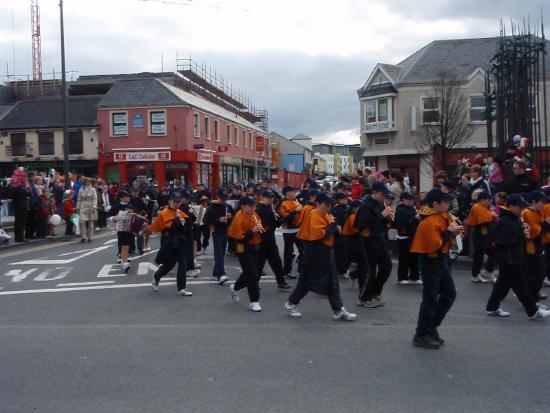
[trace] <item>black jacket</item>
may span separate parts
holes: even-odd
[[[381,214],[385,208],[384,204],[375,200],[369,195],[368,195],[358,211],[355,222],[355,227],[362,229],[368,228],[371,238],[385,238],[387,233],[386,230],[386,219]]]
[[[336,224],[343,227],[347,218],[348,205],[335,205],[331,210],[331,214],[334,216]]]
[[[223,204],[217,201],[213,201],[206,211],[203,221],[208,225],[212,227],[213,225],[213,233],[222,235],[226,235],[231,219],[226,223],[220,222],[220,218],[225,217],[227,212],[234,216],[234,212],[232,208],[228,205],[224,203]]]
[[[499,265],[522,265],[524,261],[525,242],[525,238],[520,217],[506,209],[502,208],[498,222],[492,226],[489,236],[489,243],[495,246],[495,259]]]
[[[263,242],[271,240],[272,242],[274,239],[275,229],[282,225],[282,217],[276,218],[270,205],[258,204],[256,208],[256,213],[260,216],[262,225],[265,230],[261,235],[262,241]]]
[[[530,176],[526,174],[521,175],[516,175],[511,177],[505,185],[504,190],[507,194],[524,193],[528,193],[537,190],[538,186],[535,180]]]
[[[413,237],[415,233],[418,226],[419,222],[416,217],[417,212],[414,206],[406,206],[402,204],[399,204],[396,209],[395,218],[395,226],[398,232],[398,235],[403,236]]]

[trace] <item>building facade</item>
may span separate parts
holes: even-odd
[[[304,173],[309,174],[313,173],[313,150],[309,147],[303,146],[301,143],[311,146],[311,138],[305,137],[308,139],[289,139],[275,132],[271,132],[270,137],[273,142],[277,144],[280,160],[280,168],[287,171],[292,172]]]
[[[465,155],[471,157],[477,153],[487,153],[487,126],[484,118],[485,110],[485,76],[498,46],[498,38],[434,41],[396,65],[378,63],[359,92],[361,144],[365,163],[379,170],[398,169],[409,174],[419,185],[420,191],[432,188],[434,167],[419,151],[415,142],[419,133],[424,126],[436,124],[439,118],[440,102],[434,95],[434,84],[443,73],[455,79],[466,97],[470,123],[473,129],[473,135],[469,141],[454,151],[454,156],[449,157],[449,164],[436,167],[450,169],[456,166],[456,160]]]

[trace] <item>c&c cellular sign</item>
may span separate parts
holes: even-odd
[[[171,152],[167,151],[168,152],[118,152],[114,153],[114,162],[132,162],[155,161],[171,161]]]

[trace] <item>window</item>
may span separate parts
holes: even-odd
[[[234,130],[234,142],[235,146],[239,146],[238,137],[238,128],[235,127]]]
[[[166,115],[165,111],[151,111],[149,113],[150,135],[166,135]]]
[[[199,138],[200,138],[200,131],[199,118],[199,114],[196,114],[195,112],[194,117],[193,129],[194,131],[194,137]]]
[[[206,116],[204,120],[205,132],[205,138],[209,140],[211,139],[210,132],[210,119],[207,117]]]
[[[423,124],[438,123],[440,119],[439,104],[439,99],[435,97],[431,97],[427,98],[422,98]]]
[[[112,118],[112,136],[127,136],[128,133],[127,114],[126,112],[114,112],[111,114]]]
[[[366,123],[388,122],[393,120],[393,98],[387,98],[371,99],[365,101],[365,112]],[[390,112],[390,105],[392,105],[392,109]]]
[[[376,100],[367,100],[365,106],[366,104],[366,122],[368,123],[372,123],[376,122]]]
[[[384,122],[388,120],[388,99],[378,99],[378,122]]]
[[[26,134],[24,133],[13,133],[15,134],[11,134],[11,138],[12,154],[14,156],[25,156],[26,154]]]
[[[215,140],[216,142],[220,142],[219,122],[218,120],[214,120],[214,134]]]
[[[249,132],[248,135],[249,143],[249,147],[250,149],[254,149],[254,144],[252,136],[252,132]]]
[[[484,96],[470,96],[470,122],[481,122],[485,121],[486,104]]]
[[[227,141],[228,145],[231,145],[231,126],[229,125],[228,124],[226,128],[227,130]]]
[[[71,155],[76,155],[83,154],[83,134],[82,130],[78,130],[80,131],[73,131],[69,132],[68,136],[69,146],[69,152],[67,152]]]
[[[243,145],[246,149],[247,148],[246,133],[246,132],[244,129],[242,132],[242,137]]]
[[[55,151],[54,146],[54,132],[41,132],[38,134],[39,144],[39,155],[54,155]]]

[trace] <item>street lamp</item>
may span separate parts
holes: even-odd
[[[63,139],[64,155],[63,166],[65,177],[65,181],[66,189],[70,189],[70,175],[69,170],[70,166],[69,159],[69,149],[68,126],[68,104],[66,80],[65,55],[64,32],[63,7],[63,0],[60,0],[59,6],[60,8],[60,22],[61,44],[61,56],[62,78],[62,99],[63,135]]]

